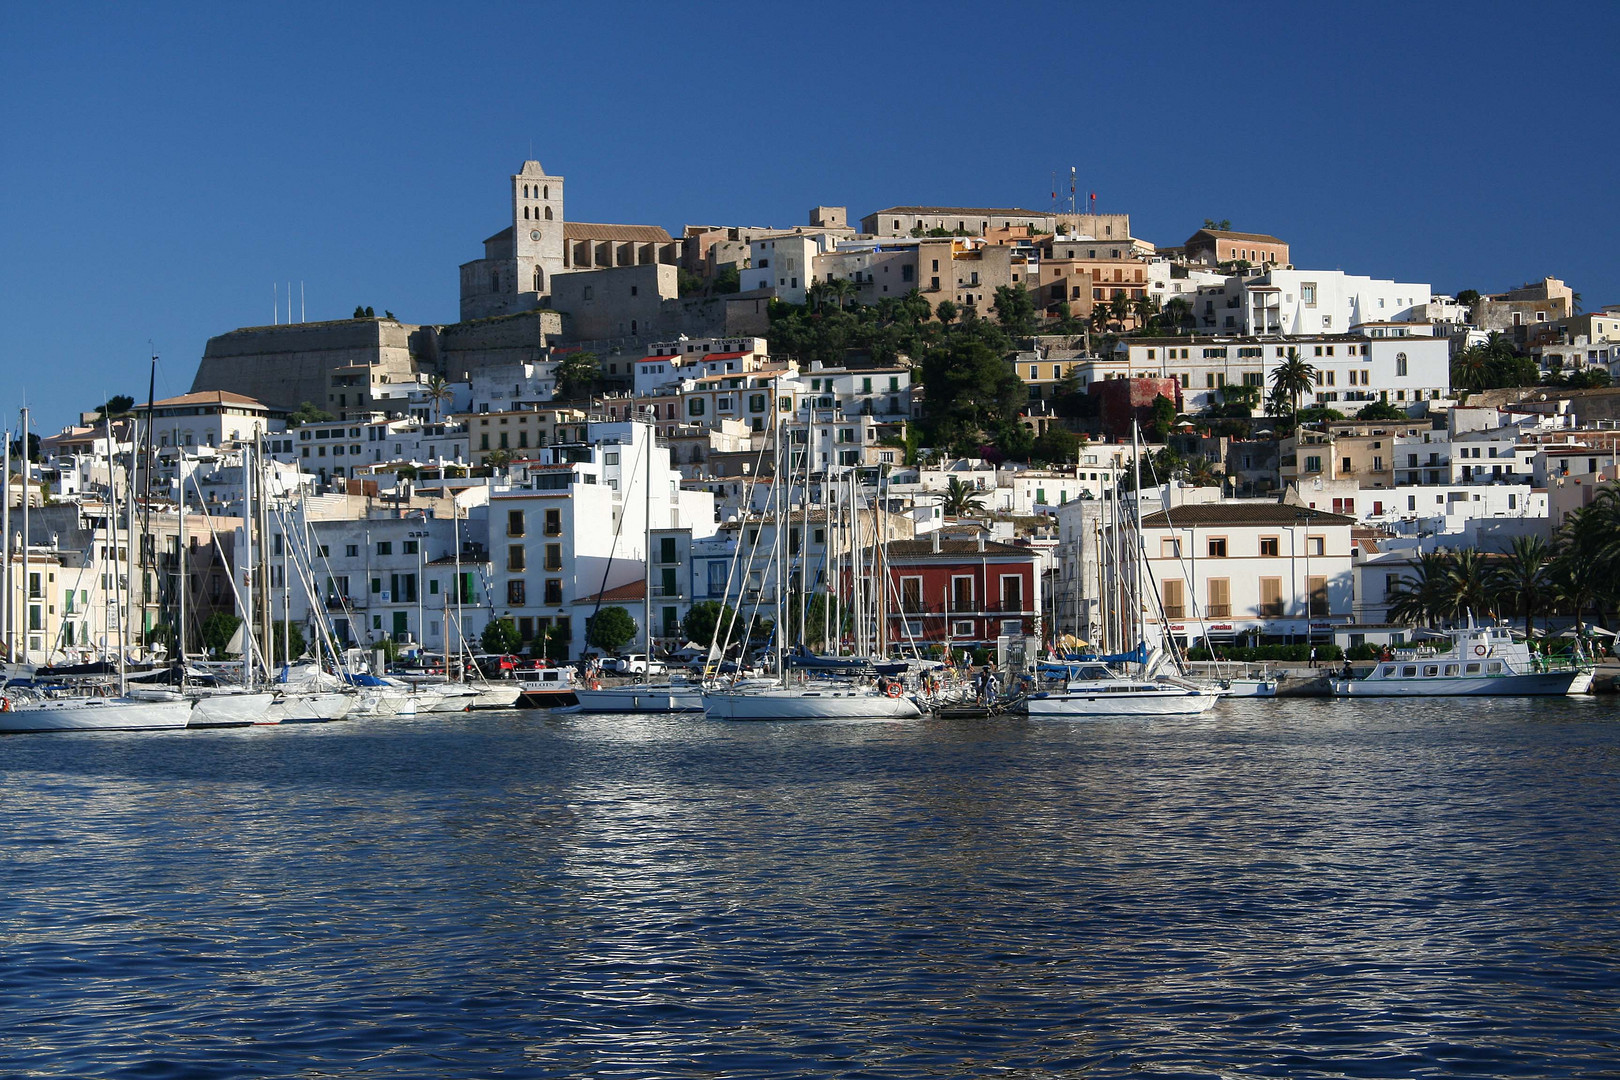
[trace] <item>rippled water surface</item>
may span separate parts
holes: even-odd
[[[525,712],[214,732],[13,736],[0,741],[0,1076],[831,1076],[898,1077],[1112,1075],[1620,1075],[1616,704],[1599,699],[1563,702],[1225,703],[1206,720],[730,725],[698,719],[561,717]]]

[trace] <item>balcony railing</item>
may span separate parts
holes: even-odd
[[[662,599],[675,599],[684,598],[687,594],[686,587],[679,585],[674,586],[652,585],[652,597]]]

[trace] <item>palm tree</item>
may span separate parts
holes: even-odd
[[[1387,617],[1390,621],[1410,625],[1431,626],[1443,618],[1450,606],[1446,577],[1450,568],[1451,556],[1443,551],[1423,553],[1414,565],[1412,575],[1392,579],[1387,597]]]
[[[1537,613],[1547,607],[1553,585],[1552,574],[1552,554],[1545,540],[1538,536],[1514,537],[1509,553],[1497,568],[1495,576],[1498,594],[1508,605],[1524,616],[1526,638],[1533,637],[1534,619]]]
[[[1166,302],[1164,309],[1165,316],[1172,329],[1178,329],[1187,323],[1191,317],[1191,308],[1187,301],[1179,297],[1173,297]]]
[[[1122,290],[1112,298],[1109,304],[1109,312],[1112,318],[1123,328],[1124,321],[1128,318],[1131,312],[1131,303]]]
[[[1145,327],[1159,312],[1159,306],[1155,298],[1145,292],[1144,294],[1133,303],[1135,317],[1138,327]]]
[[[433,405],[435,422],[440,421],[443,408],[453,401],[454,395],[448,380],[439,374],[430,374],[427,379],[425,386],[429,398]]]
[[[970,514],[983,512],[983,504],[982,497],[956,477],[951,477],[948,482],[943,509],[947,516],[960,517]]]
[[[1494,572],[1480,553],[1472,548],[1464,548],[1453,554],[1443,580],[1448,594],[1445,601],[1448,615],[1457,622],[1494,613],[1495,603]]]
[[[1314,366],[1302,358],[1295,347],[1289,347],[1284,358],[1272,371],[1273,399],[1279,401],[1287,400],[1291,405],[1291,412],[1297,415],[1301,396],[1314,390],[1318,373]]]

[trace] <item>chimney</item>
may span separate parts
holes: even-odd
[[[938,554],[941,550],[941,528],[936,528],[931,532],[932,548],[933,553]]]
[[[984,534],[981,530],[976,537],[977,545],[977,549],[980,553],[985,551],[985,538]]]

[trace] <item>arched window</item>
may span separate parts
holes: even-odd
[[[500,276],[498,271],[491,272],[491,291],[497,293],[500,291]]]
[[[529,208],[526,206],[524,206],[523,211],[523,216],[525,220],[529,219]]]
[[[535,266],[533,274],[533,286],[535,293],[543,292],[543,273],[541,267]]]
[[[545,209],[545,220],[553,220],[553,214],[551,209],[548,205]]]
[[[542,189],[542,198],[549,200],[549,185],[545,185]]]

